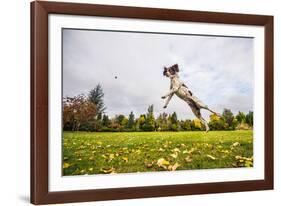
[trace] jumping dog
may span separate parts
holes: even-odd
[[[164,109],[166,108],[174,94],[175,94],[180,98],[186,102],[190,107],[195,116],[205,125],[206,131],[207,132],[209,131],[209,127],[207,121],[203,118],[201,114],[200,109],[205,109],[219,116],[221,116],[219,114],[208,108],[208,106],[206,105],[200,100],[195,96],[193,94],[188,88],[185,84],[180,81],[178,73],[179,71],[178,64],[176,64],[170,67],[164,67],[163,75],[169,78],[170,78],[170,88],[169,92],[165,95],[160,98],[164,99],[167,98],[166,103],[165,101]]]

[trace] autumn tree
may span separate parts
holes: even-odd
[[[140,114],[140,117],[135,120],[135,126],[137,131],[145,130],[144,129],[145,125],[146,117],[143,113],[141,116]]]
[[[210,117],[209,123],[208,124],[211,130],[224,130],[225,128],[225,123],[224,119],[215,114],[211,114]]]
[[[78,131],[80,128],[81,124],[86,123],[97,115],[98,110],[96,105],[90,101],[83,95],[79,95],[77,96],[71,97],[67,97],[63,98],[63,125],[70,124],[72,129],[72,131]]]
[[[195,129],[193,130],[202,130],[202,126],[201,121],[197,118],[193,120],[194,127]]]

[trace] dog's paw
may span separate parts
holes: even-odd
[[[160,97],[163,99],[164,99],[167,97],[165,96]]]
[[[168,107],[166,106],[162,107],[165,109]]]

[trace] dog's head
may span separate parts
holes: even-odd
[[[169,76],[174,75],[179,72],[178,64],[176,64],[172,65],[173,66],[166,68],[168,67],[164,67],[163,75],[167,77],[171,77]]]

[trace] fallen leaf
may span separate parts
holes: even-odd
[[[63,165],[63,169],[66,169],[70,167],[72,165],[68,163],[64,163]]]
[[[196,149],[195,148],[191,148],[187,153],[189,154],[193,153]]]
[[[178,153],[173,153],[175,154],[170,154],[171,157],[176,158],[178,157]]]
[[[168,168],[169,171],[174,171],[181,165],[177,163],[173,164],[175,165],[169,165]]]
[[[113,160],[114,158],[114,154],[109,154],[109,162]]]
[[[128,162],[128,157],[122,157],[122,159],[126,162]]]
[[[186,162],[188,163],[192,162],[192,158],[189,156],[188,155],[185,159]]]
[[[210,155],[206,155],[207,157],[213,160],[217,160],[216,159],[214,156]]]
[[[164,159],[165,158],[160,158],[159,160],[158,158],[157,164],[158,166],[163,168],[166,169],[167,169],[167,165],[171,164],[169,163],[170,162]]]
[[[181,151],[177,148],[174,148],[173,151],[175,152],[179,152]]]
[[[148,168],[150,168],[154,165],[151,163],[150,163],[146,164],[147,169]]]
[[[139,149],[135,151],[136,154],[140,154],[141,153],[141,149],[140,151]]]
[[[108,174],[115,173],[115,169],[112,167],[110,168],[102,168],[99,170],[106,174]]]
[[[160,147],[158,151],[163,152],[161,151],[165,151],[165,150],[161,148]]]

